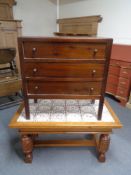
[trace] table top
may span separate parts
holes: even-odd
[[[29,131],[38,131],[45,132],[43,131],[56,132],[60,132],[58,131],[67,132],[95,132],[100,131],[107,132],[111,132],[112,130],[113,129],[122,127],[122,125],[117,116],[107,101],[105,101],[104,105],[105,105],[113,119],[112,121],[78,121],[45,121],[39,122],[41,121],[34,122],[31,120],[25,121],[19,120],[19,118],[23,110],[24,106],[25,105],[21,104],[18,110],[14,115],[9,124],[10,129],[11,128],[15,128],[20,130]]]

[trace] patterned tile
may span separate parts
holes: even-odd
[[[66,106],[73,106],[78,105],[78,100],[66,100]]]
[[[88,105],[92,105],[91,100],[78,100],[79,105],[82,106]]]
[[[65,106],[65,100],[61,100],[60,99],[56,100],[52,100],[53,102],[54,107],[55,105],[58,106]]]
[[[69,113],[80,113],[80,111],[79,106],[66,106],[66,112]]]
[[[94,104],[91,103],[91,100],[48,100],[44,99],[46,100],[38,100],[38,103],[34,103],[34,100],[30,100],[29,102],[30,106],[30,120],[26,120],[24,109],[18,119],[18,122],[67,122],[97,122],[95,121],[101,122],[105,121],[106,122],[112,122],[114,121],[111,115],[105,105],[104,105],[102,117],[102,120],[100,121],[97,120],[97,116],[99,101],[97,100],[96,99]]]

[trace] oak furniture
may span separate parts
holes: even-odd
[[[18,94],[18,93],[21,89],[21,80],[16,70],[16,67],[14,63],[14,59],[16,54],[16,49],[14,48],[2,48],[4,49],[0,49],[0,67],[1,65],[0,72],[0,97],[6,96],[11,99],[11,102],[1,104],[0,106],[1,110],[2,108],[15,103],[15,104],[19,102],[18,100],[13,100],[13,98],[11,98],[11,95]]]
[[[101,118],[103,106],[106,84],[110,55],[112,43],[112,39],[99,39],[95,38],[75,37],[48,37],[42,38],[32,37],[19,37],[19,48],[23,88],[24,99],[26,115],[27,119],[30,119],[29,104],[28,100],[32,98],[36,100],[40,98],[55,99],[91,99],[93,100],[98,99],[100,100],[98,112],[98,119],[100,120]]]
[[[21,21],[19,20],[0,20],[0,48],[16,48],[16,54],[15,59],[17,68],[19,73],[20,73],[19,57],[18,50],[18,44],[17,39],[20,35],[21,37]]]
[[[67,18],[59,19],[58,18],[57,23],[59,26],[59,32],[55,32],[56,35],[82,35],[95,36],[97,35],[98,23],[102,21],[102,17],[99,15],[95,16],[86,16],[71,18]]]
[[[118,99],[119,101],[120,99],[120,103],[125,106],[129,99],[129,95],[131,91],[131,46],[127,45],[114,44],[112,48],[111,58],[110,63],[108,75],[107,85],[106,90],[107,93],[112,95]]]
[[[0,20],[13,20],[14,19],[13,14],[12,6],[16,4],[15,0],[0,0]]]
[[[24,155],[24,159],[26,163],[30,163],[32,162],[33,154],[33,149],[36,147],[56,147],[65,146],[69,147],[80,146],[80,147],[84,146],[95,146],[97,150],[98,154],[98,160],[101,162],[105,162],[106,158],[105,155],[108,150],[110,142],[110,139],[109,134],[113,132],[111,131],[116,128],[120,128],[123,126],[122,125],[110,106],[106,101],[105,104],[107,108],[112,116],[114,122],[62,122],[33,122],[27,121],[29,122],[23,122],[17,121],[23,109],[23,105],[20,106],[20,107],[12,119],[9,125],[10,128],[13,128],[18,129],[21,137],[21,142]],[[44,135],[47,134],[69,134],[67,133],[72,134],[89,134],[92,136],[91,139],[71,140],[48,140],[44,141],[39,138],[38,136],[42,134]]]
[[[17,4],[15,0],[0,0],[0,48],[16,48],[16,55],[15,59],[17,68],[19,73],[20,73],[19,58],[18,49],[17,38],[22,35],[21,28],[21,20],[14,20],[13,13],[13,5]]]

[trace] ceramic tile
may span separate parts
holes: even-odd
[[[79,105],[81,106],[88,105],[92,105],[91,102],[91,100],[78,100]]]
[[[66,100],[66,106],[73,106],[78,105],[78,100]]]
[[[61,100],[57,99],[59,100],[53,100],[53,105],[56,106],[54,105],[59,106],[65,106],[65,100]]]
[[[66,106],[66,112],[69,113],[79,113],[80,112],[79,107],[80,106]]]
[[[29,102],[30,106],[30,120],[26,120],[24,109],[18,119],[18,122],[67,122],[65,121],[70,122],[114,122],[114,121],[111,115],[105,105],[104,105],[103,109],[102,120],[97,120],[97,111],[99,103],[98,99],[97,101],[96,99],[94,104],[90,104],[90,100],[58,100],[48,100],[44,99],[46,100],[38,100],[38,103],[34,103],[34,100],[30,100]]]

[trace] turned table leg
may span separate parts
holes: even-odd
[[[27,163],[31,163],[32,161],[32,157],[33,143],[32,137],[29,135],[22,135],[21,137],[22,147],[25,157],[25,162]]]
[[[110,138],[108,134],[101,134],[100,136],[98,150],[99,151],[98,160],[101,162],[105,162],[106,159],[105,154],[108,150],[110,142]]]

